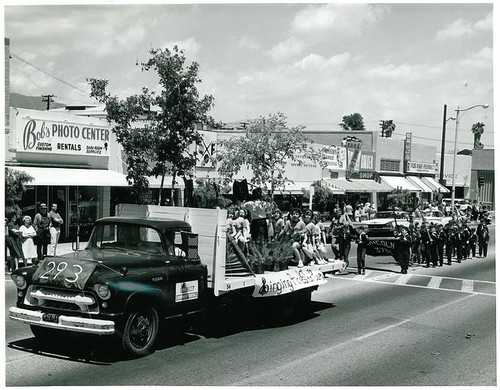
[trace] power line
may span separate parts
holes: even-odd
[[[50,74],[43,70],[17,55],[11,51],[10,54],[14,57],[18,59],[36,70],[60,82],[88,96],[88,92],[81,89],[75,86],[56,76]]]

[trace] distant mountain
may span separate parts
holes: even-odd
[[[30,109],[37,110],[47,110],[47,103],[42,100],[42,96],[26,96],[21,94],[15,93],[10,93],[10,107]],[[54,102],[50,102],[50,109],[65,107],[65,105],[60,103]]]

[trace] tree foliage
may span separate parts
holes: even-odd
[[[130,96],[123,100],[106,92],[108,81],[99,79],[88,79],[91,89],[90,95],[106,105],[107,119],[113,123],[112,130],[125,151],[129,183],[136,189],[140,202],[144,201],[143,195],[148,189],[147,176],[153,175],[162,178],[160,193],[163,186],[164,177],[168,174],[172,176],[172,190],[179,171],[188,171],[194,168],[196,161],[195,149],[192,144],[201,144],[201,137],[195,126],[200,123],[215,123],[208,113],[213,106],[213,98],[210,94],[200,98],[197,86],[201,81],[198,75],[199,66],[195,61],[186,67],[184,51],[175,46],[173,50],[163,49],[151,49],[149,61],[141,64],[142,71],[155,71],[159,78],[160,93],[143,88],[141,94]]]
[[[21,200],[23,195],[26,190],[26,184],[34,180],[30,175],[25,172],[13,170],[6,167],[5,170],[5,213],[14,212],[20,215],[21,210],[18,204]]]
[[[249,122],[244,136],[219,141],[219,147],[216,159],[218,164],[217,171],[227,184],[239,171],[243,165],[248,165],[254,173],[250,181],[253,185],[261,187],[270,186],[272,200],[275,190],[283,187],[288,182],[292,182],[285,175],[285,167],[288,160],[302,165],[304,159],[314,160],[318,158],[316,153],[309,144],[313,142],[302,134],[303,126],[287,128],[286,117],[283,113],[276,113]]]
[[[354,113],[354,114],[343,116],[342,121],[339,125],[343,130],[348,131],[361,131],[365,130],[364,122],[363,121],[363,117],[358,113]]]
[[[221,194],[229,192],[229,188],[220,188],[219,184],[214,181],[199,179],[196,182],[197,186],[195,187],[193,192],[194,206],[201,208],[214,208],[218,207],[222,208],[226,208],[232,203],[230,199],[224,198]]]
[[[484,133],[484,129],[485,125],[481,122],[476,122],[478,123],[473,124],[471,130],[474,135],[474,149],[483,149],[484,145],[480,142],[482,134]]]
[[[411,193],[407,190],[394,190],[389,194],[387,196],[386,201],[390,209],[394,209],[396,208],[401,209],[405,209],[412,201]]]

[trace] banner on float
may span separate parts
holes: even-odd
[[[255,297],[269,297],[276,296],[319,285],[324,284],[327,282],[321,271],[308,267],[296,268],[283,271],[266,273],[262,275],[257,275],[253,295]]]

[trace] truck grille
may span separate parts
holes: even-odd
[[[28,305],[35,306],[40,308],[62,310],[76,313],[95,314],[99,314],[99,308],[97,300],[91,292],[75,291],[32,285],[28,288],[24,303]]]

